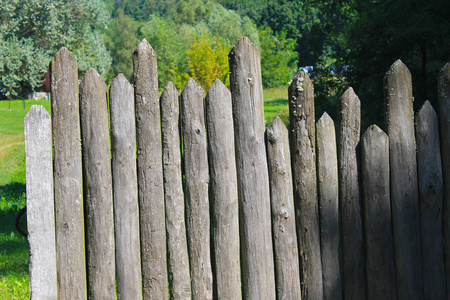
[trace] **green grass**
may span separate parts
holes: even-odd
[[[279,116],[286,126],[288,126],[289,122],[288,92],[287,86],[282,86],[284,87],[270,88],[264,90],[264,106],[266,126],[271,123],[276,116]]]
[[[31,105],[43,105],[50,114],[50,101],[37,101],[29,100],[25,101],[25,110],[22,101],[0,101],[0,300],[29,299],[28,252],[28,244],[26,238],[19,235],[14,226],[16,216],[26,204],[25,187],[25,158],[23,130],[24,126],[23,120]],[[287,126],[289,117],[287,94],[287,87],[264,89],[264,100],[266,125],[270,124],[274,118],[279,115]],[[21,218],[21,228],[26,228],[25,218]]]
[[[0,101],[0,300],[21,299],[28,299],[29,280],[28,271],[28,244],[26,238],[18,234],[14,226],[16,217],[20,210],[26,205],[25,188],[25,163],[24,140],[23,132],[24,128],[23,120],[31,105],[36,104],[44,105],[49,112],[50,110],[50,101],[39,101],[27,100],[23,108],[23,101]],[[23,217],[20,224],[21,228],[26,229],[26,221]]]

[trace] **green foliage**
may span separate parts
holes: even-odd
[[[163,18],[152,15],[150,21],[140,27],[139,32],[140,39],[146,38],[156,52],[158,59],[158,67],[159,87],[164,88],[170,80],[171,80],[180,91],[188,79],[189,68],[185,54],[188,48],[188,45],[184,39],[188,39],[188,34],[181,34],[182,29],[173,22]]]
[[[224,39],[229,46],[233,46],[242,36],[247,36],[251,40],[253,44],[259,48],[260,44],[259,39],[258,32],[256,28],[250,18],[246,16],[242,17],[238,15],[235,11],[226,9],[221,5],[216,5],[207,22],[207,26],[214,35],[219,36]]]
[[[112,60],[110,75],[108,79],[110,81],[120,73],[124,74],[131,83],[133,80],[133,73],[132,54],[138,45],[139,44],[139,40],[137,36],[138,24],[123,12],[125,11],[119,9],[117,18],[113,19],[106,32],[105,37],[105,44],[110,53]]]
[[[0,16],[0,40],[3,48],[0,66],[0,76],[10,79],[0,83],[2,93],[8,90],[9,95],[23,94],[28,90],[36,89],[39,84],[51,58],[61,46],[66,46],[75,54],[81,67],[80,77],[84,75],[88,65],[97,69],[102,76],[108,72],[110,61],[109,55],[104,46],[101,32],[109,21],[109,14],[104,3],[100,0],[76,0],[72,1],[56,0],[0,0],[1,9]],[[14,53],[5,50],[15,45],[18,53]],[[11,60],[15,66],[7,67]]]
[[[261,69],[263,84],[266,87],[274,87],[282,85],[286,85],[295,74],[297,67],[297,54],[294,50],[296,45],[295,40],[286,38],[287,32],[283,31],[274,34],[272,30],[268,27],[258,29],[261,46]]]
[[[12,183],[4,186],[0,186],[0,259],[0,299],[28,299],[29,295],[28,290],[29,281],[28,270],[28,244],[26,238],[18,234],[15,228],[15,218],[20,209],[24,207],[26,202],[25,193],[25,184]],[[24,217],[19,224],[24,230],[26,227],[26,219]]]
[[[425,100],[429,100],[436,108],[437,102],[437,77],[440,70],[450,59],[450,30],[448,14],[450,10],[450,2],[445,0],[427,1],[411,1],[401,0],[393,2],[385,0],[367,2],[363,1],[355,1],[354,8],[357,13],[357,18],[351,25],[348,38],[348,47],[351,51],[344,58],[349,67],[348,72],[349,80],[362,100],[367,109],[363,111],[372,122],[383,124],[383,119],[379,116],[383,110],[383,91],[382,82],[384,74],[395,60],[400,59],[407,65],[412,74],[414,98],[414,106],[416,110],[421,107]]]
[[[174,21],[180,24],[185,23],[189,25],[194,25],[198,24],[201,20],[207,20],[211,12],[214,7],[214,3],[213,0],[181,0],[176,3],[175,12],[172,17]]]
[[[228,47],[223,42],[220,38],[210,36],[208,37],[202,37],[198,38],[192,43],[190,48],[186,52],[190,68],[190,72],[193,78],[205,89],[209,89],[216,79],[220,79],[225,85],[229,86],[229,68],[227,55],[229,51]]]
[[[15,95],[21,95],[25,93],[29,90],[33,90],[39,88],[42,84],[41,77],[45,72],[46,55],[39,49],[34,47],[33,42],[30,38],[19,40],[16,36],[12,35],[7,40],[3,40],[0,35],[0,94],[2,94],[9,98]]]

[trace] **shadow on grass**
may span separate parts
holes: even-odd
[[[15,228],[15,220],[20,211],[26,205],[25,186],[23,183],[13,183],[4,186],[0,186],[0,277],[7,275],[15,274],[19,275],[24,273],[28,273],[28,244],[27,239],[19,234]],[[19,224],[22,229],[26,231],[26,218],[24,215]]]
[[[264,104],[266,106],[284,106],[288,107],[288,100],[286,99],[274,99],[276,100],[265,101]]]

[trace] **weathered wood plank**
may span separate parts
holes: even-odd
[[[317,167],[319,200],[321,247],[324,299],[342,299],[342,281],[340,273],[339,246],[340,241],[339,224],[339,200],[338,177],[337,155],[335,129],[334,122],[328,114],[325,112],[316,124],[317,142]]]
[[[241,248],[243,299],[275,299],[275,283],[272,241],[270,218],[270,198],[268,173],[264,137],[264,123],[260,57],[257,50],[247,37],[243,37],[236,44],[229,54],[231,91],[232,95],[236,155],[241,224]]]
[[[316,181],[315,127],[314,100],[314,91],[313,85],[309,77],[305,72],[301,71],[295,75],[288,89],[290,122],[291,130],[290,134],[291,142],[292,163],[294,186],[294,195],[296,210],[297,233],[298,237],[300,256],[302,295],[304,299],[323,299],[323,285],[320,242],[320,233],[318,203]]]
[[[80,110],[83,163],[83,186],[85,204],[86,248],[87,252],[88,298],[93,299],[111,299],[116,297],[115,278],[115,255],[112,180],[109,141],[109,121],[106,94],[106,84],[100,76],[94,69],[90,69],[79,85],[80,97]]]
[[[364,230],[365,234],[366,272],[367,278],[367,299],[396,299],[395,276],[394,253],[392,233],[391,218],[389,175],[389,138],[382,130],[375,125],[371,125],[366,131],[361,140],[361,178],[362,186],[361,193],[363,205]]]
[[[359,142],[360,136],[360,103],[359,99],[351,87],[343,95],[339,102],[339,172],[339,178],[340,194],[339,207],[341,215],[342,261],[343,289],[343,297],[346,299],[364,299],[366,294],[366,287],[363,234],[361,210],[359,187],[358,179],[359,180],[356,148]]]
[[[53,173],[51,119],[50,116],[43,106],[33,105],[24,120],[25,155],[26,169],[27,220],[28,238],[30,250],[30,257],[29,269],[30,285],[29,289],[30,299],[57,299],[56,249],[55,224],[53,186]]]
[[[83,190],[80,126],[79,105],[79,95],[78,76],[76,59],[67,48],[62,47],[56,54],[50,64],[52,119],[52,127],[54,146],[54,183],[56,240],[57,262],[58,296],[62,299],[87,299],[84,231]]]
[[[142,299],[142,281],[140,257],[139,214],[139,208],[137,184],[136,147],[134,96],[134,90],[123,74],[119,74],[112,83],[110,89],[111,146],[112,150],[112,164],[114,211],[114,224],[115,234],[116,256],[117,291],[120,299]]]
[[[145,39],[139,45],[133,54],[135,90],[136,126],[137,140],[137,151],[138,191],[140,215],[141,256],[143,291],[144,299],[168,299],[167,280],[166,243],[164,198],[161,147],[160,112],[158,92],[157,61],[156,53]]]
[[[187,83],[181,95],[181,110],[183,139],[185,182],[186,204],[187,232],[190,261],[192,299],[212,299],[213,295],[213,281],[211,265],[210,242],[210,221],[209,212],[210,212],[208,191],[209,177],[207,150],[207,137],[204,116],[203,89],[196,83],[194,79],[190,78]]]
[[[211,184],[211,197],[213,224],[214,266],[215,271],[214,276],[217,288],[217,299],[241,299],[241,283],[240,260],[238,194],[235,155],[231,93],[221,81],[217,79],[213,84],[206,97],[206,108],[208,143],[208,150]]]
[[[445,254],[446,280],[447,292],[450,293],[450,199],[450,155],[447,154],[450,153],[450,63],[447,63],[439,73],[438,88],[439,110],[441,141],[442,166],[444,185],[443,221],[444,249]]]
[[[386,74],[384,80],[384,86],[386,109],[386,127],[390,145],[391,199],[394,246],[396,273],[397,294],[399,299],[423,299],[423,293],[420,246],[419,211],[417,171],[414,132],[413,101],[411,75],[406,66],[399,60],[394,63]]]
[[[163,159],[164,188],[167,238],[169,286],[171,299],[182,299],[186,300],[191,299],[191,289],[188,252],[186,234],[184,194],[182,183],[181,158],[180,123],[179,100],[178,93],[173,83],[169,82],[162,94],[160,99],[161,107],[161,116]]]
[[[279,117],[276,117],[272,123],[267,127],[266,134],[266,141],[271,199],[272,228],[274,243],[275,271],[277,294],[277,299],[301,299],[300,272],[297,237],[296,232],[295,212],[292,180],[291,163],[288,134],[288,130]]]
[[[426,101],[416,116],[416,136],[418,171],[419,193],[420,221],[422,266],[424,297],[426,299],[446,299],[446,289],[444,259],[443,244],[442,218],[444,185],[443,185],[438,120],[437,115],[429,101]]]

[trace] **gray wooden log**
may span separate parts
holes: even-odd
[[[208,191],[209,177],[207,150],[207,137],[204,116],[203,89],[196,83],[194,79],[190,78],[187,83],[181,95],[181,110],[183,139],[184,159],[185,181],[186,205],[187,229],[191,277],[192,299],[212,299],[213,295],[213,281],[211,264],[210,241],[210,221],[209,212],[210,212]]]
[[[109,141],[109,120],[106,95],[106,84],[100,76],[94,69],[90,69],[81,82],[79,87],[80,93],[80,110],[83,163],[83,169],[85,212],[87,263],[88,295],[89,299],[111,299],[116,297],[115,278],[115,255],[112,180]]]
[[[137,138],[137,154],[138,188],[140,216],[141,256],[143,291],[144,299],[168,299],[167,283],[166,239],[163,177],[162,170],[160,114],[158,91],[157,62],[156,53],[144,38],[133,54],[135,90],[136,126]]]
[[[260,57],[256,48],[247,37],[242,37],[233,48],[229,54],[230,72],[230,82],[232,97],[234,126],[239,198],[240,206],[241,250],[243,298],[248,299],[275,299],[275,280],[271,228],[269,182],[264,137],[264,120]]]
[[[340,263],[339,244],[340,240],[339,225],[339,200],[338,177],[337,155],[335,129],[334,122],[328,114],[325,112],[316,124],[317,142],[317,170],[318,180],[319,202],[321,243],[322,271],[323,279],[324,299],[342,299],[342,282],[340,272]]]
[[[28,238],[30,250],[29,275],[30,285],[29,289],[30,299],[57,299],[56,249],[55,224],[53,186],[53,172],[51,124],[50,116],[43,106],[33,105],[24,120],[25,155],[26,169],[27,220]]]
[[[442,166],[444,185],[444,193],[443,214],[443,224],[444,246],[446,273],[446,280],[447,292],[450,293],[450,200],[450,155],[447,153],[450,153],[450,63],[447,63],[439,74],[438,87],[439,111],[441,142]]]
[[[294,199],[292,181],[291,162],[289,146],[288,131],[286,127],[279,117],[276,117],[267,128],[266,133],[266,141],[271,199],[271,205],[272,227],[274,247],[276,285],[277,293],[277,299],[290,299],[294,300],[301,299],[300,270],[296,229]]]
[[[139,223],[139,208],[137,184],[135,112],[134,107],[134,90],[123,74],[119,74],[112,83],[110,87],[110,106],[112,162],[115,237],[116,255],[117,292],[120,299],[142,299],[142,284],[140,250]]]
[[[212,222],[213,234],[215,279],[218,299],[241,299],[241,283],[240,260],[238,194],[235,155],[231,93],[221,81],[217,79],[213,84],[206,97],[206,109],[208,144],[208,151],[211,185]]]
[[[166,227],[167,237],[169,287],[171,299],[182,299],[186,300],[191,299],[191,289],[188,252],[186,234],[184,194],[182,183],[181,158],[180,123],[179,100],[178,93],[173,83],[169,82],[166,87],[161,96],[161,116],[163,159],[164,190],[165,198]]]
[[[294,194],[296,209],[297,232],[299,245],[302,287],[302,297],[305,299],[323,299],[323,285],[320,242],[320,233],[318,203],[316,181],[315,129],[314,98],[314,90],[313,85],[309,77],[305,72],[301,71],[294,76],[288,90],[290,122],[291,130],[290,134],[291,142],[292,163],[294,187]]]
[[[419,193],[420,221],[423,285],[425,299],[446,299],[446,289],[444,259],[443,244],[442,216],[443,204],[443,196],[444,188],[443,184],[438,121],[437,115],[430,103],[426,101],[420,110],[416,117],[416,136],[418,171]]]
[[[363,212],[365,239],[366,268],[367,282],[367,299],[396,299],[395,276],[394,253],[391,221],[391,217],[389,175],[389,138],[378,126],[372,125],[367,129],[362,138],[360,143],[361,151],[361,179],[362,185],[361,194],[363,205]]]
[[[360,103],[359,99],[351,87],[343,95],[339,102],[339,177],[340,195],[339,206],[341,217],[342,263],[343,289],[343,297],[346,299],[364,299],[366,294],[366,287],[363,234],[361,208],[358,178],[359,179],[356,149],[360,138]]]
[[[83,191],[81,145],[79,105],[79,95],[78,76],[76,59],[67,48],[62,47],[56,54],[50,64],[52,119],[52,127],[54,146],[54,185],[56,232],[58,295],[61,299],[87,299],[84,229]]]
[[[390,165],[392,221],[393,227],[394,248],[396,272],[397,295],[399,299],[422,299],[423,295],[422,274],[421,269],[419,213],[418,189],[414,131],[413,101],[411,75],[406,66],[399,60],[394,63],[386,74],[384,80],[384,86],[386,109],[386,127],[390,145]]]

